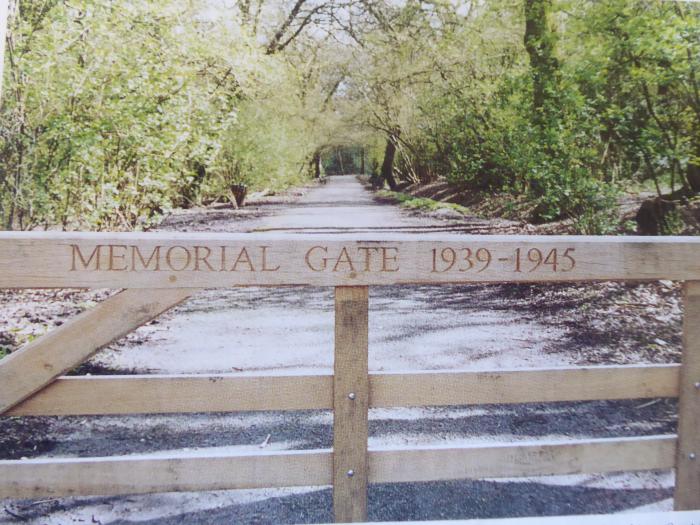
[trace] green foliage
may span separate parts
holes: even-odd
[[[680,211],[676,208],[667,213],[663,218],[661,225],[661,233],[664,235],[682,235],[685,225]]]
[[[535,222],[569,219],[580,233],[606,233],[615,229],[617,194],[650,179],[661,193],[667,180],[671,190],[692,193],[692,170],[700,174],[700,107],[698,75],[700,68],[700,5],[658,0],[614,0],[607,2],[524,0],[518,7],[495,1],[482,6],[453,26],[411,27],[431,34],[405,44],[395,53],[384,47],[384,64],[391,64],[389,85],[396,92],[392,100],[414,99],[410,112],[404,108],[383,115],[383,121],[375,124],[378,129],[400,129],[403,145],[397,173],[412,183],[421,178],[400,166],[429,166],[433,177],[441,175],[463,192],[510,192],[531,201],[529,219]],[[435,42],[429,52],[424,49],[431,38]],[[453,60],[459,54],[466,59]]]
[[[328,175],[357,174],[363,174],[367,171],[365,147],[356,147],[341,146],[326,151],[322,157],[324,172]]]
[[[301,168],[316,144],[308,141],[308,122],[299,116],[301,104],[293,68],[280,57],[267,55],[239,25],[231,24],[226,11],[202,20],[201,13],[186,0],[150,0],[103,2],[84,0],[72,2],[21,0],[10,31],[0,135],[0,220],[6,228],[52,227],[102,229],[130,229],[146,226],[173,207],[194,205],[204,196],[226,193],[231,182],[241,179],[253,187],[283,187],[307,176]]]
[[[700,186],[700,3],[653,0],[610,0],[603,2],[553,0],[420,2],[416,0],[359,2],[346,9],[329,0],[239,2],[212,10],[185,0],[116,0],[111,2],[39,0],[20,0],[9,38],[4,98],[0,118],[0,220],[5,228],[136,228],[148,225],[170,209],[227,195],[232,184],[274,189],[297,183],[316,171],[319,157],[328,172],[356,169],[359,150],[375,185],[391,182],[428,183],[445,176],[456,193],[505,195],[534,222],[569,220],[580,233],[605,233],[614,230],[617,194],[645,184],[675,197],[691,196]],[[411,198],[405,205],[431,209],[434,204]]]

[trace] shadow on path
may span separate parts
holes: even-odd
[[[448,482],[385,484],[370,486],[367,517],[372,521],[436,520],[587,514],[621,511],[672,497],[672,489],[638,489],[616,490],[575,486],[554,486],[541,483],[478,481],[452,481]],[[273,498],[263,501],[144,521],[118,521],[113,523],[124,525],[134,523],[154,525],[243,523],[250,524],[332,523],[332,494],[330,488],[304,494]]]

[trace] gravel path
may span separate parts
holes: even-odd
[[[681,314],[676,284],[630,285],[606,283],[597,285],[507,286],[408,286],[371,289],[370,303],[370,366],[371,370],[484,369],[554,366],[583,363],[670,362],[678,358]],[[97,355],[81,372],[180,373],[331,370],[332,365],[333,309],[332,290],[309,288],[250,289],[206,291]],[[0,418],[0,458],[63,457],[160,453],[188,448],[201,450],[272,449],[306,449],[331,447],[331,413],[319,411],[121,417]],[[612,512],[639,509],[671,509],[673,478],[669,472],[610,475],[562,476],[545,478],[375,485],[370,488],[369,515],[372,520],[438,519]],[[676,407],[670,400],[638,400],[621,402],[371,410],[370,446],[446,443],[476,443],[663,434],[675,431]],[[0,523],[255,523],[312,523],[332,520],[329,488],[302,488],[90,498],[67,498],[40,502],[0,501]],[[378,202],[352,177],[336,177],[325,186],[312,189],[296,201],[249,207],[244,214],[223,208],[191,211],[173,216],[161,226],[161,230],[335,233],[409,231],[483,231],[489,223],[476,218],[448,219],[420,216]],[[40,295],[0,295],[0,313],[7,318],[40,309]],[[76,302],[86,302],[83,292],[58,297],[72,313]],[[38,317],[54,319],[59,310]]]

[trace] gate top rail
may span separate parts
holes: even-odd
[[[700,237],[539,236],[434,234],[232,234],[208,233],[104,233],[0,232],[0,288],[47,288],[70,287],[101,288],[215,288],[238,286],[312,285],[321,286],[359,286],[370,285],[622,280],[700,280]]]

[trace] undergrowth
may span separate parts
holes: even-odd
[[[450,209],[458,212],[464,215],[473,215],[472,211],[466,207],[455,203],[443,202],[437,201],[429,198],[417,197],[404,193],[387,190],[379,190],[376,194],[379,198],[397,203],[406,208],[411,209],[427,211],[435,211],[443,209]]]

